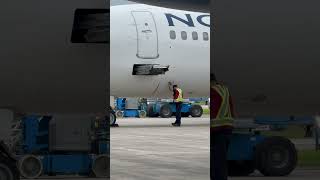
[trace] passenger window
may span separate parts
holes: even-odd
[[[187,38],[187,34],[184,30],[183,32],[182,30],[181,35],[182,40],[186,40]]]
[[[207,32],[203,32],[203,40],[208,41],[209,40],[209,36]]]
[[[176,35],[175,31],[171,30],[170,33],[170,39],[176,39]]]
[[[198,40],[198,33],[196,32],[192,32],[192,36],[193,40]]]

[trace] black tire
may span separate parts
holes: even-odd
[[[254,162],[252,161],[237,161],[231,160],[233,161],[228,161],[228,175],[231,176],[247,176],[253,173],[255,169]]]
[[[114,111],[112,110],[111,110],[109,115],[111,115],[109,117],[110,125],[115,125],[116,123],[116,116]]]
[[[160,116],[163,118],[170,118],[172,115],[172,110],[169,104],[165,104],[161,106],[160,111]]]
[[[155,111],[154,113],[153,104],[149,104],[148,106],[147,115],[149,117],[155,117],[159,116]]]
[[[144,110],[140,110],[139,113],[139,118],[145,118],[147,116],[147,112]]]
[[[24,155],[21,159],[20,158],[18,164],[18,168],[20,172],[21,176],[27,179],[35,179],[41,176],[43,172],[43,165],[41,159],[37,156],[29,154],[26,155]]]
[[[20,178],[20,174],[16,166],[15,162],[12,161],[4,157],[0,157],[0,179],[3,180],[19,180]]]
[[[201,106],[199,105],[192,105],[189,111],[191,116],[194,117],[201,117],[203,113],[203,110]]]
[[[100,154],[102,155],[98,155],[94,160],[91,169],[94,176],[94,177],[101,178],[106,178],[110,177],[110,158],[109,156],[105,154]]]
[[[268,137],[262,142],[256,146],[255,153],[255,165],[258,170],[265,176],[285,176],[291,173],[295,168],[297,164],[297,152],[295,147],[293,143],[289,140],[285,138],[281,137]]]
[[[182,112],[181,115],[181,117],[189,117],[190,113],[188,112]]]
[[[124,112],[120,110],[117,110],[115,113],[116,117],[119,118],[123,118],[124,116]]]

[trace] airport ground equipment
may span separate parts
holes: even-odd
[[[110,105],[108,109],[107,107],[107,114],[106,118],[108,122],[109,120],[109,123],[111,127],[116,126],[117,126],[116,121],[115,108],[116,110],[116,101],[114,96],[110,96]]]
[[[115,109],[116,108],[112,108],[111,105],[108,110],[107,108],[107,113],[106,118],[110,125],[112,127],[117,125],[116,122],[117,118],[115,112],[116,114]]]
[[[232,135],[228,155],[229,174],[233,176],[246,176],[250,174],[255,170],[259,170],[264,176],[284,176],[290,174],[295,169],[297,162],[297,152],[294,144],[289,139],[282,137],[269,137],[261,134],[262,131],[278,131],[286,129],[288,125],[314,125],[314,118],[310,117],[260,117],[253,119],[240,119],[235,121],[235,129]],[[315,146],[319,146],[318,141]],[[314,136],[318,138],[318,135]]]
[[[20,179],[20,177],[18,169],[16,165],[17,161],[16,158],[13,153],[15,149],[13,148],[19,141],[21,136],[21,132],[19,129],[18,115],[14,113],[14,111],[10,109],[2,108],[0,110],[0,125],[1,123],[0,130],[0,179],[3,180],[16,180]]]
[[[17,153],[18,165],[18,169],[23,177],[31,179],[39,177],[41,175],[77,174],[86,176],[109,177],[109,123],[105,117],[96,117],[91,115],[77,114],[55,114],[51,116],[27,115],[22,120],[23,138],[21,147],[23,148]]]
[[[206,106],[208,104],[209,100],[209,98],[205,97],[202,97],[198,98],[188,98],[189,100],[190,101],[198,103],[203,102],[205,102]]]
[[[147,110],[146,112],[147,106],[147,104],[146,99],[140,98],[117,98],[116,101],[116,108],[115,113],[116,117],[122,118],[123,117],[138,117],[143,118],[147,116]]]
[[[6,144],[2,141],[0,141],[0,179],[3,180],[19,180],[20,178],[19,170],[18,169],[16,165],[17,160],[16,159],[13,154],[9,151],[9,149]]]
[[[117,127],[118,125],[116,122],[117,118],[114,110],[110,110],[112,111],[109,111],[109,117],[107,117],[108,121],[109,121],[110,127]]]
[[[175,115],[176,110],[176,106],[172,99],[171,101],[154,101],[149,103],[148,106],[148,116],[151,117],[157,117],[159,116],[163,118],[169,118],[174,115]],[[181,113],[182,117],[190,117],[188,116],[197,117],[201,117],[203,113],[203,110],[201,106],[197,104],[193,104],[192,102],[183,102],[182,105]]]

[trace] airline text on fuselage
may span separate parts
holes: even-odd
[[[170,13],[165,13],[166,19],[167,17],[168,25],[171,26],[175,26],[175,21],[178,21],[183,23],[189,27],[195,27],[194,18],[192,18],[191,14],[185,14],[185,17],[179,17]],[[208,27],[211,25],[204,21],[207,17],[209,20],[210,16],[211,15],[202,14],[204,15],[199,15],[195,18],[197,22],[201,25]]]

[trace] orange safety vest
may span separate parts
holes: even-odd
[[[176,89],[179,93],[178,97],[177,98],[176,100],[175,98],[175,102],[183,102],[184,98],[183,100],[183,93],[181,89],[180,88],[176,88]]]
[[[228,88],[223,85],[218,84],[211,87],[220,95],[220,96],[222,100],[221,103],[220,108],[215,119],[212,118],[211,121],[211,127],[216,128],[214,127],[229,126],[233,126],[233,122],[234,122],[232,115],[230,104],[230,94]],[[215,107],[210,107],[213,108]],[[213,100],[214,102],[214,99]]]

